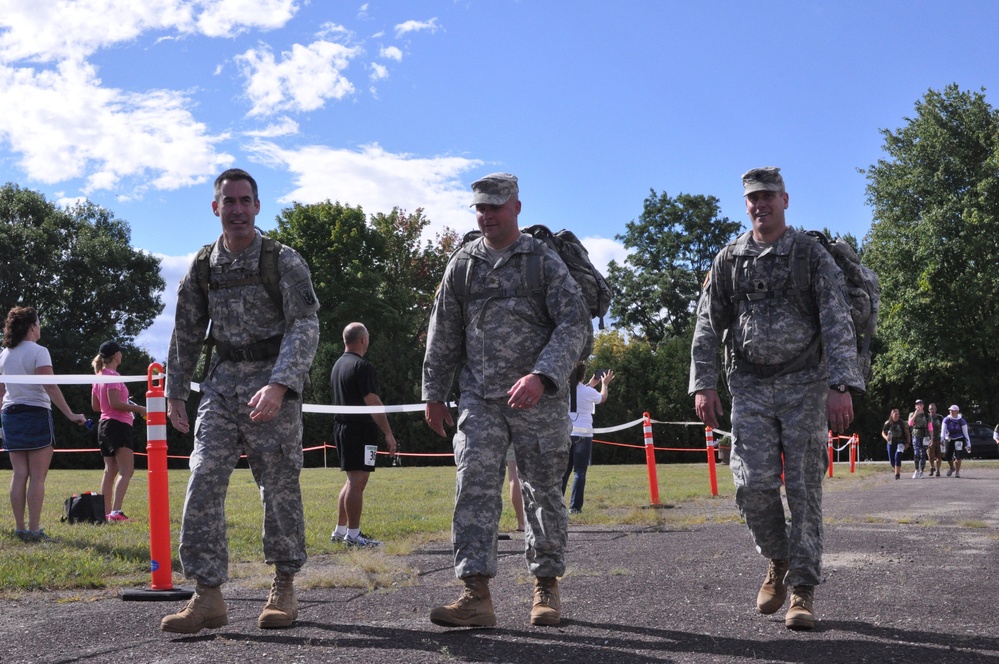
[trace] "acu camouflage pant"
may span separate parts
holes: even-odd
[[[534,576],[562,576],[565,570],[565,554],[568,537],[568,514],[561,489],[561,476],[568,462],[570,439],[567,399],[546,394],[532,409],[515,409],[508,406],[505,399],[486,400],[463,393],[459,406],[459,417],[453,443],[457,467],[456,500],[453,518],[453,537],[456,577],[461,578],[474,575],[496,576],[497,570],[497,535],[502,506],[502,494],[507,448],[512,444],[515,451],[524,502],[526,522],[525,545],[528,570]]]
[[[827,408],[828,385],[824,383],[796,384],[759,380],[755,386],[733,386],[732,422],[733,444],[730,464],[736,487],[736,502],[749,528],[758,550],[765,558],[790,559],[790,568],[784,581],[791,585],[816,585],[820,584],[823,533],[822,514],[822,481],[828,466],[827,439]],[[786,523],[780,492],[782,471],[791,521],[789,528]]]
[[[263,548],[266,563],[275,565],[279,572],[297,573],[306,560],[303,508],[299,475],[303,464],[301,400],[285,400],[277,416],[271,422],[255,423],[249,419],[250,408],[237,396],[225,396],[210,390],[201,399],[195,430],[195,446],[190,461],[191,474],[186,495],[180,540],[179,553],[185,576],[213,587],[228,581],[228,552],[226,532],[225,503],[230,475],[244,452],[263,502]]]

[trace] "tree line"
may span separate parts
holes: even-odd
[[[881,280],[882,310],[874,351],[874,375],[866,395],[854,399],[865,458],[882,458],[881,425],[892,407],[907,413],[916,397],[937,402],[942,412],[956,401],[968,419],[993,423],[999,414],[999,397],[990,386],[997,367],[999,261],[999,115],[980,92],[963,91],[953,84],[941,91],[929,90],[898,130],[882,130],[884,157],[864,170],[873,222],[862,242],[846,236]],[[423,237],[429,222],[421,210],[366,214],[361,208],[328,201],[289,206],[263,232],[298,250],[310,265],[320,308],[322,336],[305,397],[306,403],[330,403],[329,370],[344,348],[339,334],[348,322],[363,321],[372,334],[369,358],[378,369],[385,404],[418,404],[426,328],[434,293],[459,236],[450,228],[432,238]],[[159,259],[131,247],[128,224],[88,201],[63,210],[36,192],[9,183],[0,189],[0,306],[5,314],[12,305],[36,305],[44,323],[42,343],[50,349],[56,373],[86,373],[100,341],[114,337],[127,348],[122,374],[145,373],[150,357],[133,340],[163,309]],[[609,329],[597,335],[590,369],[615,369],[611,398],[598,411],[598,426],[631,422],[647,410],[656,421],[684,422],[696,419],[687,389],[693,314],[700,288],[715,254],[742,231],[742,224],[721,216],[717,197],[651,191],[642,204],[642,213],[615,237],[630,251],[626,260],[609,264],[607,277],[615,292]],[[450,443],[431,434],[417,413],[389,416],[403,452],[449,452]],[[704,444],[700,427],[667,426],[656,428],[656,446],[695,448]],[[642,462],[642,451],[599,445],[593,450],[596,463]],[[311,447],[327,440],[331,417],[306,414],[304,444]],[[86,433],[57,419],[59,446],[84,447],[93,444]],[[71,387],[63,390],[75,411],[89,412],[89,391]],[[169,431],[171,454],[190,453],[192,440]],[[94,465],[80,455],[56,455],[55,467]],[[642,445],[642,429],[638,427],[614,435],[614,441]],[[671,451],[659,460],[700,461],[703,455]],[[196,399],[188,405],[194,417]]]

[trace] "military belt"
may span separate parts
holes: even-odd
[[[221,359],[235,362],[264,360],[279,356],[283,335],[277,335],[265,340],[242,347],[236,347],[220,341],[215,342],[218,354]]]

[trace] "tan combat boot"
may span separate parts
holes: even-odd
[[[489,577],[482,575],[476,575],[462,578],[464,585],[463,593],[454,603],[434,608],[430,614],[430,619],[434,624],[447,627],[488,627],[496,625],[496,618],[488,587]]]
[[[783,606],[787,595],[787,587],[784,583],[784,579],[789,567],[789,561],[785,559],[770,559],[766,578],[758,593],[757,600],[757,608],[760,613],[767,615],[775,613]]]
[[[813,602],[814,586],[797,585],[793,587],[791,603],[785,618],[785,626],[790,629],[797,630],[809,630],[814,628],[816,622],[813,612]]]
[[[560,597],[557,577],[536,577],[534,593],[534,602],[529,620],[532,625],[558,625],[560,621]]]
[[[228,624],[227,609],[219,586],[208,586],[198,583],[194,595],[185,607],[180,612],[164,617],[161,622],[161,631],[186,634],[194,634],[203,629],[210,629],[222,627]]]
[[[297,601],[294,588],[294,574],[277,572],[273,580],[268,601],[258,619],[258,627],[264,629],[282,628],[291,626],[297,618]]]

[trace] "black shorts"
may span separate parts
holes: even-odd
[[[103,419],[99,421],[98,430],[98,439],[102,455],[105,457],[113,457],[118,449],[122,448],[126,448],[134,451],[135,448],[132,435],[133,431],[133,426],[117,420],[111,419]]]
[[[375,422],[333,422],[333,440],[336,445],[339,459],[340,469],[344,471],[355,471],[359,470],[374,472],[376,463],[377,444],[379,430]]]

